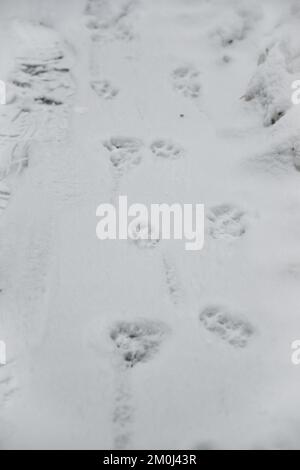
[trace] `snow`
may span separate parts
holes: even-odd
[[[0,368],[0,445],[2,449],[88,448],[182,449],[299,448],[299,370],[291,361],[291,343],[299,337],[300,222],[299,141],[300,108],[291,102],[292,82],[300,78],[299,5],[295,0],[238,1],[234,0],[73,0],[54,0],[2,0],[0,8],[0,78],[7,83],[9,101],[0,110],[0,339],[6,342],[8,362]],[[127,195],[129,203],[205,203],[206,233],[203,251],[185,251],[184,240],[162,240],[150,246],[125,240],[99,241],[96,236],[96,210],[100,203],[115,203],[119,195]]]

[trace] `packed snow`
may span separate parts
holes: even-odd
[[[7,98],[0,110],[0,340],[6,343],[7,361],[0,366],[0,448],[6,449],[300,449],[300,413],[298,406],[300,367],[291,362],[291,343],[300,337],[300,105],[292,104],[293,82],[300,79],[300,6],[298,0],[92,0],[0,0],[0,79],[6,83]],[[130,203],[205,204],[205,242],[202,251],[185,251],[185,240],[99,240],[96,236],[96,210],[100,203],[117,203],[119,195],[126,195]]]

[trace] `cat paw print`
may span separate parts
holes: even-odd
[[[139,363],[147,362],[150,359],[158,352],[165,337],[169,330],[168,326],[164,323],[160,321],[141,319],[142,320],[130,321],[119,321],[111,330],[110,337],[121,356],[122,359],[127,367],[132,367]]]
[[[180,158],[184,156],[184,150],[180,145],[173,142],[169,140],[160,139],[156,139],[158,140],[153,141],[150,146],[151,152],[157,157],[167,159],[175,160]]]
[[[172,76],[173,86],[176,91],[181,93],[184,96],[188,98],[198,98],[200,94],[201,89],[201,85],[199,79],[199,71],[193,67],[186,66],[182,66],[177,68],[173,71]]]
[[[215,306],[211,306],[204,309],[200,314],[199,318],[202,325],[210,332],[230,345],[237,348],[242,348],[246,346],[254,333],[254,329],[250,323],[229,312],[222,307]]]
[[[115,98],[119,92],[118,88],[114,87],[108,80],[95,80],[91,82],[91,87],[99,97],[108,100]]]
[[[245,212],[235,206],[228,204],[223,204],[211,208],[209,215],[208,213],[209,227],[209,232],[212,237],[216,239],[235,239],[240,237],[244,235],[247,228],[245,219],[246,217]]]
[[[108,150],[111,163],[114,169],[117,173],[122,174],[126,172],[126,171],[139,165],[142,159],[141,151],[143,144],[141,140],[133,138],[127,137],[113,137],[103,143],[104,147]]]

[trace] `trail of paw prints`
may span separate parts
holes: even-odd
[[[134,406],[131,389],[130,380],[130,373],[132,368],[147,362],[155,357],[158,353],[163,342],[166,336],[169,332],[169,328],[164,322],[144,319],[139,319],[135,321],[121,321],[116,323],[110,330],[110,337],[113,342],[118,360],[115,372],[115,401],[113,413],[114,437],[114,447],[117,449],[123,449],[129,447],[134,421]]]
[[[142,152],[143,142],[138,139],[130,137],[111,137],[111,138],[103,142],[103,145],[108,152],[110,162],[113,174],[114,180],[114,194],[118,192],[120,181],[123,175],[124,175],[136,167],[141,163],[142,159]]]
[[[209,213],[207,217],[209,222],[209,232],[212,237],[216,239],[229,239],[227,240],[237,239],[243,236],[246,232],[247,228],[246,219],[246,215],[244,211],[233,205],[227,204],[221,204],[210,209]]]
[[[119,89],[112,85],[110,81],[103,79],[105,80],[95,80],[91,81],[91,88],[93,89],[97,96],[101,98],[106,100],[110,100],[114,98],[118,95],[119,91]]]
[[[200,94],[201,90],[201,84],[199,78],[200,74],[198,70],[192,66],[180,66],[173,71],[171,75],[173,87],[177,92],[182,94],[184,97],[194,99],[198,98]]]
[[[243,348],[247,346],[249,341],[254,333],[254,329],[251,323],[228,311],[225,308],[217,306],[209,306],[202,311],[199,316],[200,323],[210,332],[228,344],[236,348]]]
[[[175,160],[179,159],[183,157],[185,153],[184,148],[180,145],[176,143],[171,140],[161,139],[155,139],[150,145],[150,149],[153,155],[156,157],[168,160]]]

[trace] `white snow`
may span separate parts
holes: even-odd
[[[300,412],[298,408],[300,369],[291,363],[291,343],[299,338],[300,222],[300,108],[291,102],[292,82],[300,78],[299,6],[296,0],[239,1],[235,0],[54,0],[2,0],[0,8],[0,79],[7,82],[9,101],[0,107],[0,338],[6,342],[8,363],[0,368],[0,445],[1,449],[78,448],[109,449],[113,448],[180,449],[299,448]],[[184,241],[162,241],[151,245],[126,241],[99,241],[96,236],[96,209],[101,202],[115,202],[118,195],[127,195],[129,203],[200,203],[206,206],[206,237],[203,251],[185,251]]]

